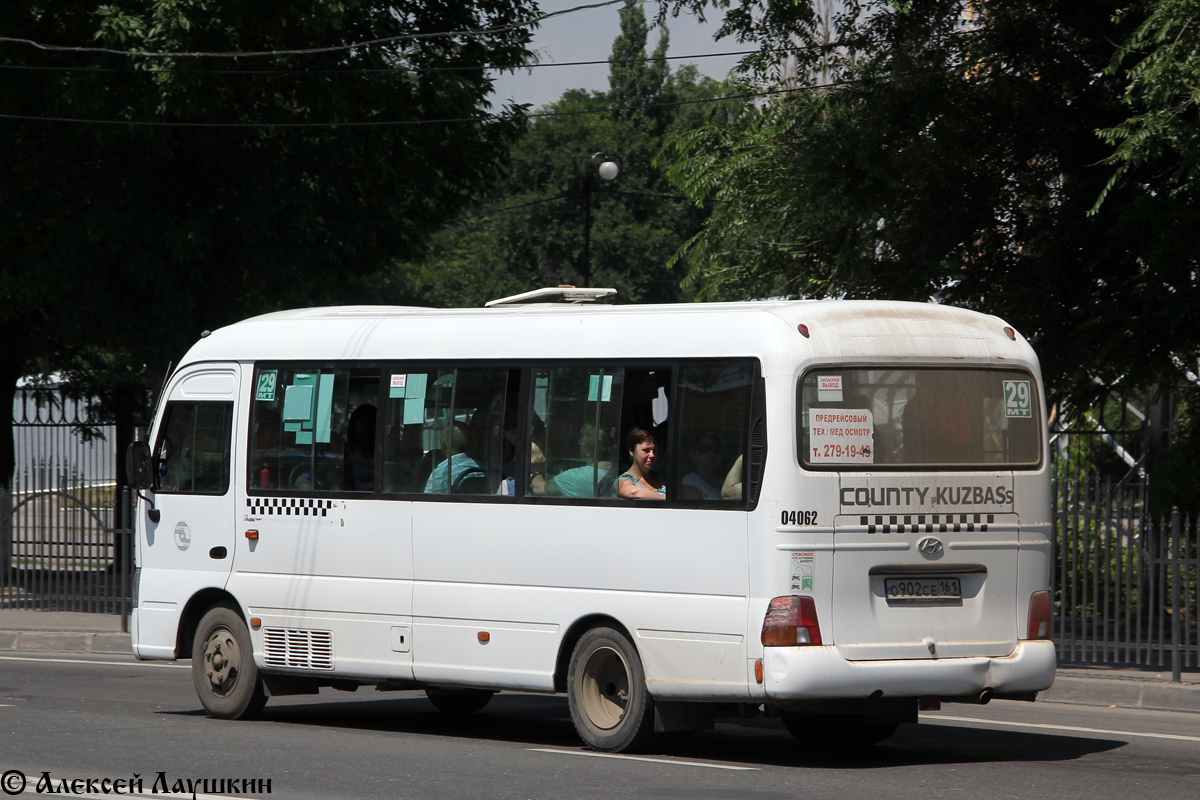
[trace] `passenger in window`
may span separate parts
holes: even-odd
[[[549,479],[535,472],[531,480],[531,494],[583,498],[611,496],[611,489],[616,475],[613,460],[613,444],[611,436],[603,429],[597,430],[594,425],[587,423],[580,427],[579,440],[579,453],[587,463],[564,471]]]
[[[346,469],[344,479],[344,488],[353,491],[371,491],[374,485],[374,453],[377,410],[373,404],[366,403],[356,408],[349,418],[346,440]]]
[[[681,497],[685,499],[722,500],[721,488],[725,477],[721,470],[722,455],[719,437],[713,432],[707,432],[696,441],[688,453],[693,470],[682,478]]]
[[[652,434],[643,428],[634,428],[627,437],[627,445],[632,461],[630,468],[618,476],[617,485],[619,496],[626,499],[666,500],[665,485],[652,469],[657,461],[657,449],[655,440]]]
[[[464,493],[466,485],[486,476],[473,455],[474,451],[470,427],[460,421],[455,421],[444,430],[441,439],[443,453],[451,453],[449,457],[434,466],[423,492],[430,494]]]

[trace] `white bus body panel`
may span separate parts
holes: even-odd
[[[551,692],[561,639],[575,621],[597,613],[613,618],[629,630],[642,657],[648,686],[659,697],[685,698],[745,696],[746,549],[744,512],[633,507],[509,506],[462,503],[416,503],[414,512],[416,585],[414,599],[414,676],[434,684],[493,686]],[[489,632],[489,642],[480,644],[478,633]]]
[[[262,630],[251,630],[259,667],[280,669],[280,663],[266,664],[262,642],[265,630],[329,631],[335,646],[333,665],[339,675],[396,679],[412,678],[410,640],[412,590],[411,503],[337,499],[323,500],[262,496],[244,499],[238,515],[241,528],[257,530],[257,540],[238,537],[234,572],[229,581],[229,591],[244,604],[249,615],[262,619]]]

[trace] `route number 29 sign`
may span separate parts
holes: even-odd
[[[1003,384],[1003,391],[1005,407],[1005,416],[1011,418],[1032,418],[1032,398],[1031,385],[1029,381],[1006,380]]]

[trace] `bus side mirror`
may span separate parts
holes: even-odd
[[[150,489],[153,484],[152,456],[149,443],[141,441],[135,441],[128,446],[126,460],[126,467],[129,481],[133,487],[140,491]]]
[[[161,518],[161,512],[156,509],[152,498],[142,494],[142,491],[152,488],[154,479],[153,470],[153,461],[149,443],[137,441],[129,445],[126,456],[126,466],[128,478],[137,493],[138,497],[146,501],[149,506],[147,515],[151,522],[157,524]]]

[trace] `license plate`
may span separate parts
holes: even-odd
[[[908,604],[939,603],[950,601],[960,601],[962,596],[960,579],[956,577],[915,577],[911,578],[889,578],[884,581],[887,602]]]

